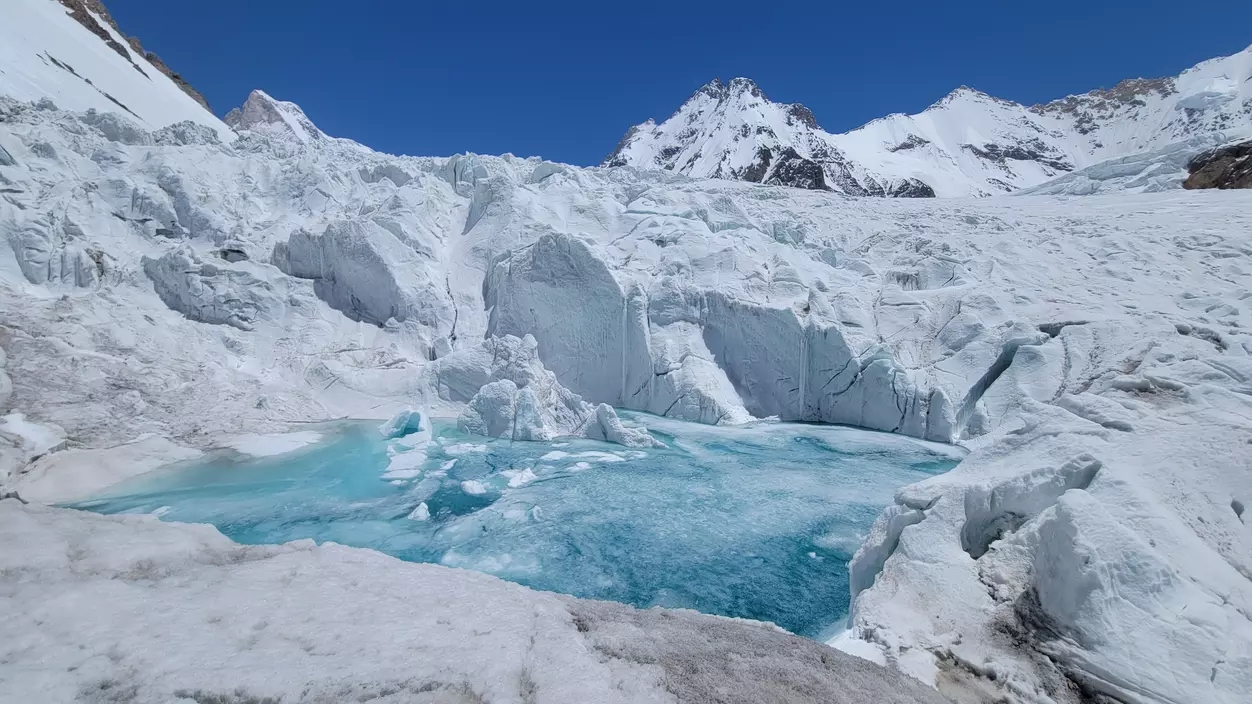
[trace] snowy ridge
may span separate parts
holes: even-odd
[[[962,86],[918,115],[893,114],[841,135],[822,131],[810,111],[802,105],[771,103],[754,82],[740,77],[725,84],[717,80],[701,88],[666,121],[658,125],[650,120],[631,129],[603,165],[669,169],[695,177],[712,177],[831,190],[851,195],[918,197],[985,196],[1036,186],[1072,171],[1199,138],[1219,142],[1252,132],[1252,47],[1237,54],[1204,62],[1173,78],[1127,80],[1114,87],[1028,107]],[[1153,187],[1177,187],[1173,175]]]
[[[188,120],[210,128],[223,140],[233,140],[234,134],[226,125],[186,93],[167,75],[132,47],[124,37],[97,15],[91,16],[97,26],[112,38],[112,46],[71,17],[67,8],[54,0],[6,0],[0,30],[0,93],[24,101],[48,99],[61,108],[77,111],[123,112],[150,131]]]

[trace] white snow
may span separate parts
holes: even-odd
[[[505,470],[500,473],[509,479],[508,484],[509,488],[517,488],[535,481],[538,477],[531,468],[524,468],[520,470]]]
[[[454,456],[469,453],[476,453],[487,451],[487,446],[482,444],[464,443],[456,443],[443,448],[445,454]]]
[[[1168,146],[1191,137],[1187,109],[1206,131],[1238,106],[1224,75],[1247,100],[1249,51],[1196,67],[1136,104],[1085,95],[1076,108],[1099,119],[1081,144],[1070,130],[1054,146],[1100,188],[1089,198],[1036,195],[986,199],[880,200],[639,170],[561,168],[511,157],[394,158],[319,132],[298,109],[259,93],[238,140],[219,142],[185,126],[152,136],[158,118],[79,112],[97,106],[26,56],[0,67],[0,277],[0,414],[0,483],[28,500],[61,502],[245,434],[265,436],[337,417],[384,419],[416,407],[491,434],[566,433],[619,441],[645,432],[621,424],[612,406],[718,425],[758,418],[841,423],[931,440],[965,442],[973,451],[953,472],[900,491],[852,561],[853,614],[840,647],[881,659],[959,699],[1073,702],[1082,687],[1131,702],[1240,701],[1252,687],[1252,537],[1243,508],[1252,503],[1252,193],[1155,191],[1112,161],[1138,150],[1146,169],[1172,164]],[[338,547],[239,548],[207,529],[61,512],[3,502],[5,606],[0,660],[27,701],[62,700],[109,679],[165,702],[176,688],[272,695],[345,683],[445,683],[489,698],[520,699],[527,680],[556,700],[663,699],[654,665],[627,665],[588,647],[559,600],[468,573],[413,566]],[[921,116],[886,118],[838,143],[849,155],[924,131],[931,146],[1001,138],[986,121],[1013,114],[1045,126],[1075,120],[1062,103],[1033,111],[962,90]],[[16,0],[1,11],[0,58],[51,32],[48,47],[97,42],[50,0]],[[941,195],[986,192],[990,171],[957,161]],[[108,48],[96,65],[121,85],[147,80]],[[407,415],[391,455],[411,473],[419,455]],[[1048,178],[1034,160],[1005,177],[1014,189]],[[632,614],[622,632],[663,633],[664,619]],[[905,177],[917,165],[904,155],[879,177]],[[440,657],[418,658],[400,644],[439,644]],[[443,449],[450,456],[487,448],[464,442]],[[24,102],[61,91],[58,106]],[[265,672],[237,663],[271,657]]]
[[[1094,192],[1092,180],[1112,189],[1123,183],[1101,174],[1141,166],[1127,185],[1130,190],[1178,188],[1182,180],[1176,167],[1166,173],[1142,171],[1146,166],[1129,156],[1169,149],[1169,145],[1196,146],[1194,140],[1217,143],[1252,134],[1252,113],[1246,109],[1252,99],[1252,49],[1204,62],[1175,77],[1156,81],[1130,80],[1107,91],[1098,90],[1036,106],[1025,106],[966,87],[959,88],[917,115],[893,114],[843,134],[830,134],[810,122],[804,106],[770,102],[752,80],[741,78],[702,87],[668,119],[658,125],[651,120],[632,129],[604,164],[668,169],[692,176],[789,183],[780,173],[787,148],[819,166],[827,188],[852,195],[921,195],[910,183],[926,183],[938,197],[995,195],[1035,186],[1072,171],[1090,169],[1080,193]],[[768,165],[761,160],[762,149],[769,151]],[[1203,148],[1186,151],[1190,157]]]
[[[129,55],[129,61],[69,16],[66,8],[57,2],[46,0],[5,0],[0,32],[0,93],[24,101],[50,100],[59,108],[77,111],[121,112],[123,108],[147,130],[156,130],[180,122],[189,121],[211,128],[223,142],[235,138],[231,129],[187,95],[170,79],[150,64],[124,41],[117,41]],[[101,21],[100,25],[116,39],[120,39],[108,24]]]
[[[64,431],[59,426],[34,423],[27,419],[23,413],[13,412],[0,417],[0,483],[10,482],[15,473],[32,461],[54,450],[64,448],[66,440]],[[3,370],[4,355],[0,352],[0,381],[7,385],[9,381]]]
[[[179,445],[159,436],[146,435],[114,447],[90,450],[69,449],[42,456],[24,467],[20,485],[20,495],[26,500],[47,503],[56,503],[86,498],[122,481],[173,463],[200,458],[203,453],[196,449]]]
[[[318,442],[323,438],[321,433],[314,431],[298,431],[289,433],[255,434],[246,434],[224,439],[221,444],[243,454],[255,457],[268,457],[288,453]]]

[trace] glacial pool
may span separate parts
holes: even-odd
[[[107,514],[154,513],[164,520],[212,524],[238,543],[262,544],[309,538],[375,549],[405,560],[478,570],[538,589],[645,606],[685,607],[708,613],[771,621],[797,634],[820,639],[839,629],[849,602],[847,563],[875,518],[900,486],[946,471],[959,462],[958,450],[896,436],[833,426],[767,422],[737,427],[712,427],[623,412],[624,420],[644,423],[669,448],[635,449],[591,441],[517,442],[466,435],[451,422],[436,421],[426,459],[400,479],[383,477],[389,462],[387,443],[374,424],[348,423],[326,430],[321,443],[282,455],[256,458],[229,453],[147,474],[111,488],[108,494],[68,506]]]

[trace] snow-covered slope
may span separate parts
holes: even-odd
[[[95,0],[68,0],[65,4],[52,0],[5,0],[0,20],[0,94],[27,101],[50,100],[59,108],[77,111],[123,112],[147,129],[154,130],[188,120],[215,130],[222,140],[234,139],[231,130],[175,82],[155,57],[149,57],[118,32]],[[73,12],[82,17],[82,22],[71,16]]]
[[[921,196],[983,196],[1037,185],[1074,170],[1208,136],[1216,143],[1252,131],[1252,47],[1237,54],[1202,63],[1174,78],[1126,80],[1114,87],[1028,107],[962,86],[918,115],[890,115],[843,134],[831,134],[820,129],[812,113],[802,105],[772,103],[754,82],[740,77],[725,84],[717,80],[701,88],[666,121],[658,125],[650,120],[631,129],[604,164],[670,169],[690,176],[722,178],[832,190],[852,195]]]

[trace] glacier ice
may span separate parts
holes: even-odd
[[[414,445],[427,443],[431,437],[431,422],[422,411],[413,409],[406,409],[397,413],[390,419],[378,427],[379,432],[385,439],[411,438],[416,442],[408,443]]]
[[[590,404],[561,385],[540,360],[537,341],[530,334],[523,337],[505,336],[488,338],[478,345],[453,352],[429,365],[430,382],[443,400],[466,404],[457,421],[461,429],[474,434],[518,440],[546,441],[561,436],[585,437],[630,446],[656,446],[662,444],[647,433],[646,429],[625,427],[611,406]]]

